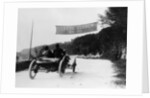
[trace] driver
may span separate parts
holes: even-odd
[[[46,61],[52,62],[56,60],[51,58],[55,57],[54,56],[51,50],[48,46],[45,46],[41,51],[40,56],[41,58],[39,59]]]
[[[45,46],[41,52],[41,56],[44,57],[45,57],[49,58],[54,56],[52,52],[48,46]]]
[[[60,48],[59,44],[56,44],[53,54],[55,55],[53,56],[57,58],[61,58],[65,55],[65,51],[64,50]]]

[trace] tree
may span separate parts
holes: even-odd
[[[127,9],[128,11],[127,7],[109,7],[104,16],[100,15],[100,20],[102,24],[105,28],[100,31],[99,36],[100,42],[101,42],[103,47],[103,51],[105,51],[105,53],[108,57],[108,55],[112,55],[112,57],[116,57],[117,59],[120,58],[120,54],[122,50],[122,46],[126,47],[127,39]],[[112,54],[113,53],[115,54]]]
[[[105,16],[100,15],[100,20],[102,23],[102,25],[117,26],[118,28],[118,26],[126,30],[127,28],[127,9],[128,11],[127,7],[112,7],[108,8],[108,10],[106,12]]]

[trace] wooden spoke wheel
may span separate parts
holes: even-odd
[[[36,64],[36,60],[32,60],[29,66],[29,77],[32,79],[34,79],[38,71],[38,65]]]
[[[75,72],[76,67],[77,63],[76,65],[76,59],[75,59],[72,65],[72,71]]]
[[[66,57],[68,56],[64,56],[61,60],[58,67],[58,72],[60,77],[62,77],[65,72],[66,66],[68,62],[66,61]]]

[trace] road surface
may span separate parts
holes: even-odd
[[[98,59],[87,59],[77,58],[77,62],[76,73],[72,73],[72,70],[68,69],[64,75],[63,77],[59,77],[58,73],[56,72],[51,72],[47,73],[43,72],[39,72],[35,78],[36,79],[31,80],[29,77],[29,73],[28,70],[19,72],[16,73],[16,87],[31,88],[116,88],[116,86],[114,82],[115,81],[115,77],[113,77],[115,73],[114,74],[114,70],[112,66],[112,62],[108,60]]]

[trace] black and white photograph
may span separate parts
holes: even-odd
[[[126,89],[126,79],[127,43],[127,39],[128,11],[128,7],[114,7],[100,7],[62,8],[18,8],[17,29],[17,47],[16,53],[15,80],[15,87],[18,88],[86,88],[119,89]]]

